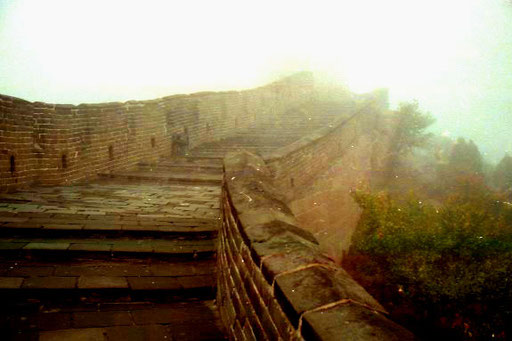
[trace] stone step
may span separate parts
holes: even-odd
[[[220,152],[218,151],[226,152],[237,151],[243,149],[245,149],[251,151],[258,150],[256,151],[263,150],[273,150],[279,147],[270,146],[266,146],[238,145],[233,145],[231,146],[213,146],[206,148],[201,148],[199,152],[197,153],[201,153]]]
[[[55,215],[45,215],[38,212],[14,214],[7,212],[0,212],[0,236],[28,235],[33,236],[77,236],[84,237],[93,235],[124,236],[147,236],[158,237],[181,236],[189,239],[193,238],[216,237],[220,219],[208,219],[176,217],[165,215],[132,215],[104,216],[98,215],[94,216],[75,214],[70,214],[65,216]],[[184,209],[191,206],[183,206]]]
[[[88,224],[93,225],[100,223],[109,223],[131,225],[151,225],[151,222],[173,224],[188,226],[210,225],[216,222],[217,218],[209,218],[178,216],[174,215],[167,210],[160,212],[145,212],[111,213],[106,210],[104,214],[94,212],[97,214],[87,213],[51,213],[32,211],[14,212],[4,211],[0,211],[0,224],[13,226],[32,223],[35,224],[48,224],[52,222],[59,224],[64,223],[86,225]],[[214,209],[219,209],[219,202],[205,204],[202,200],[196,200],[190,197],[186,202],[174,203],[173,207],[187,208],[195,210],[204,206]]]
[[[140,165],[138,170],[145,171],[157,172],[180,173],[207,174],[223,174],[223,168],[218,166],[212,167],[208,167],[200,166],[192,164],[176,164],[172,165],[160,164],[156,166]]]
[[[285,138],[273,136],[265,136],[237,138],[235,141],[236,145],[240,146],[259,147],[267,147],[271,148],[272,147],[277,148],[283,146],[301,138],[301,135],[297,135],[290,138]]]
[[[2,291],[19,289],[24,290],[43,290],[56,289],[79,290],[122,290],[126,291],[163,290],[171,290],[176,291],[194,289],[212,289],[215,285],[215,260],[176,261],[170,261],[148,258],[144,259],[136,258],[131,258],[104,260],[85,259],[40,261],[8,258],[4,257],[0,266],[0,296]]]
[[[150,238],[154,239],[187,240],[193,240],[216,239],[218,232],[218,228],[214,226],[202,226],[192,227],[167,225],[169,226],[136,226],[119,229],[118,226],[105,226],[100,229],[89,228],[85,229],[76,229],[70,228],[66,225],[56,227],[50,226],[50,228],[25,228],[21,227],[9,228],[0,226],[0,238],[44,238],[48,239],[57,238],[67,238],[80,239],[95,238],[99,239],[104,238],[116,238],[120,239],[127,238],[137,239]]]
[[[210,169],[222,171],[223,169],[223,164],[221,160],[213,159],[206,159],[180,158],[175,159],[170,159],[172,160],[166,159],[160,160],[157,165],[159,167],[170,167],[171,169],[174,167],[196,167],[202,170],[210,170]]]
[[[224,158],[224,156],[208,156],[194,155],[189,151],[183,156],[180,157],[187,159],[188,160],[198,160],[209,161],[222,162]],[[195,149],[194,147],[193,151]]]
[[[223,159],[226,153],[227,152],[221,152],[217,151],[213,152],[205,152],[192,150],[192,151],[189,152],[189,155],[193,156],[195,158],[206,158]]]
[[[53,341],[62,340],[112,340],[116,341],[179,340],[225,340],[215,301],[211,300],[187,301],[171,303],[133,302],[122,302],[68,305],[62,305],[34,303],[21,310],[14,306],[5,305],[0,314],[0,328],[4,339]]]
[[[21,237],[17,238],[0,238],[0,253],[61,253],[65,255],[76,253],[84,254],[88,253],[92,254],[96,253],[117,254],[151,254],[178,255],[194,257],[200,256],[205,257],[212,256],[216,250],[215,240],[208,239],[202,240],[156,239],[146,238],[142,239],[124,238],[32,238]]]
[[[166,171],[171,173],[176,172],[180,173],[180,170],[192,171],[200,173],[211,174],[218,174],[223,172],[223,164],[214,159],[212,160],[193,159],[189,160],[183,159],[175,160],[162,160],[155,164],[143,162],[139,163],[138,168],[139,170],[148,171]]]
[[[143,164],[136,170],[103,174],[102,180],[71,186],[36,187],[9,194],[0,194],[0,323],[0,335],[7,339],[72,340],[80,339],[137,340],[224,340],[213,301],[216,288],[216,240],[220,213],[219,209],[223,166],[221,158],[180,158],[178,163],[175,159],[163,161],[156,165]]]
[[[222,174],[212,174],[184,172],[183,173],[163,171],[156,170],[152,171],[134,170],[136,171],[129,171],[110,173],[98,173],[98,176],[105,178],[114,179],[116,178],[121,179],[137,181],[151,181],[159,183],[193,184],[199,184],[218,185],[222,184],[223,177]]]
[[[222,176],[223,172],[222,168],[211,168],[203,169],[198,166],[191,165],[187,166],[186,165],[180,166],[167,166],[163,165],[153,166],[139,165],[137,171],[146,174],[151,174],[153,173],[158,174],[162,174],[166,173],[170,176],[178,174],[181,178],[182,174],[187,174],[191,178],[197,178],[202,179],[206,176],[213,176],[217,178]]]

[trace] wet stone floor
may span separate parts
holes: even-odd
[[[166,161],[159,167],[144,166],[128,172],[110,173],[90,183],[69,186],[37,187],[0,195],[0,330],[1,339],[18,340],[223,340],[224,336],[214,300],[216,287],[216,241],[220,215],[219,204],[221,190],[222,166],[218,159],[198,161],[190,160]]]

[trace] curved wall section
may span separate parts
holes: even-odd
[[[190,148],[202,143],[223,138],[237,130],[246,128],[258,121],[265,121],[282,114],[292,106],[296,106],[311,96],[313,89],[312,74],[302,73],[259,88],[244,91],[220,92],[205,92],[188,95],[176,95],[148,101],[130,101],[123,103],[111,103],[71,105],[50,104],[39,102],[30,102],[13,97],[0,95],[0,191],[6,191],[37,183],[44,185],[66,184],[91,178],[102,172],[131,167],[141,161],[155,161],[159,157],[171,155],[173,134],[187,134]]]
[[[249,153],[238,153],[225,158],[225,180],[222,203],[223,221],[219,239],[218,260],[218,289],[217,302],[222,320],[232,340],[402,340],[414,340],[413,334],[388,319],[382,306],[376,301],[341,268],[337,266],[320,252],[316,239],[308,232],[298,227],[293,215],[272,183],[272,174],[261,158]]]
[[[327,127],[318,130],[287,146],[281,148],[263,156],[275,180],[275,184],[283,193],[287,193],[287,199],[290,200],[298,189],[306,188],[320,175],[344,155],[346,151],[355,146],[360,136],[367,134],[375,137],[375,129],[379,124],[381,114],[385,107],[378,105],[378,98],[369,98],[361,102],[348,114],[341,117]]]

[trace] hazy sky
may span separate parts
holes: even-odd
[[[0,0],[0,93],[28,99],[62,103],[117,101],[154,98],[176,93],[247,88],[260,85],[296,71],[307,70],[317,71],[345,82],[353,91],[362,92],[384,86],[390,89],[392,104],[416,98],[423,109],[432,113],[438,120],[434,130],[455,137],[461,135],[473,139],[491,159],[500,158],[505,151],[512,152],[512,2],[508,0],[416,0],[290,1],[238,1],[71,0]]]

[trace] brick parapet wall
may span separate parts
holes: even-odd
[[[329,126],[316,131],[291,144],[263,156],[275,180],[275,184],[283,192],[288,194],[288,200],[292,197],[294,192],[309,185],[321,174],[325,171],[349,149],[354,147],[360,137],[367,134],[371,134],[379,124],[381,108],[375,104],[374,100],[370,99],[359,103],[347,113],[336,120]]]
[[[30,102],[13,97],[0,95],[0,191],[7,191],[33,184],[51,185],[66,184],[95,177],[99,173],[131,167],[142,161],[152,162],[163,156],[170,156],[172,149],[172,135],[187,132],[191,148],[203,143],[224,138],[239,130],[248,128],[258,122],[266,122],[307,100],[313,92],[313,82],[311,74],[304,73],[262,87],[243,91],[217,92],[204,92],[187,95],[175,95],[153,100],[90,104],[70,105]]]
[[[156,105],[150,102],[139,105],[133,105],[129,103],[110,103],[90,105],[59,105],[36,102],[32,103],[8,96],[0,96],[1,132],[0,143],[1,157],[1,189],[6,190],[14,189],[35,183],[50,185],[65,184],[93,177],[98,173],[131,166],[143,159],[154,159],[170,152],[170,144],[166,142],[165,121],[163,115],[157,110]]]
[[[321,253],[317,241],[312,234],[298,227],[294,217],[280,193],[273,185],[272,174],[261,157],[243,152],[225,157],[225,179],[222,201],[223,221],[219,238],[218,259],[218,287],[217,302],[222,320],[231,339],[236,340],[403,340],[415,339],[411,333],[388,319],[382,306],[377,302],[342,269]]]

